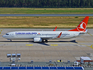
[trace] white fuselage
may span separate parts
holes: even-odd
[[[61,34],[60,38],[72,38],[78,36],[79,36],[80,32],[68,31],[16,31],[14,32],[10,32],[5,35],[3,35],[3,37],[9,40],[13,40],[24,39],[32,39],[36,38],[47,39],[54,39],[58,37],[61,32],[63,33]]]
[[[35,43],[36,42],[44,42],[44,39],[46,43],[48,39],[52,39],[61,38],[71,38],[79,36],[79,35],[87,32],[86,27],[86,26],[88,22],[89,16],[86,16],[78,26],[74,29],[72,29],[68,31],[56,31],[57,26],[56,28],[55,26],[55,29],[52,31],[18,31],[6,33],[6,35],[3,35],[3,37],[11,41],[12,40],[17,40],[20,39],[18,40],[25,39],[33,39]]]

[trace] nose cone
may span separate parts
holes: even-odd
[[[5,38],[6,38],[6,35],[1,36]]]

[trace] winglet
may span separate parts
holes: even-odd
[[[62,33],[62,31],[58,36],[57,38],[61,38],[60,37]]]
[[[57,27],[57,25],[54,30],[52,31],[56,31]]]

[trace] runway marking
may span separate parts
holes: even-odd
[[[51,46],[58,46],[58,44],[51,44]]]
[[[90,45],[79,44],[82,45],[89,47],[93,49],[93,45],[89,46]]]
[[[78,45],[88,46],[90,45],[80,44]]]
[[[91,37],[93,35],[89,33],[88,33]]]
[[[33,44],[26,44],[26,46],[33,46]]]
[[[93,45],[89,46],[89,47],[93,49]]]
[[[0,35],[2,31],[1,29],[0,33]]]

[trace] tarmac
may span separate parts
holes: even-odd
[[[21,60],[18,62],[30,62],[32,60],[36,62],[47,62],[51,60],[52,61],[62,60],[62,62],[67,62],[68,60],[72,62],[73,62],[80,59],[81,56],[87,56],[91,58],[93,61],[93,29],[88,29],[88,33],[81,35],[78,37],[70,39],[59,39],[49,40],[49,42],[47,43],[34,43],[33,40],[14,40],[11,42],[8,40],[2,37],[5,34],[9,32],[16,31],[43,31],[41,30],[46,31],[51,31],[54,29],[0,29],[0,62],[8,62],[10,61],[8,57],[7,59],[7,54],[15,54],[20,53],[21,55]],[[70,29],[57,29],[57,31],[61,31],[68,30]]]
[[[58,16],[93,16],[93,14],[0,14],[0,16],[53,16],[51,17]]]

